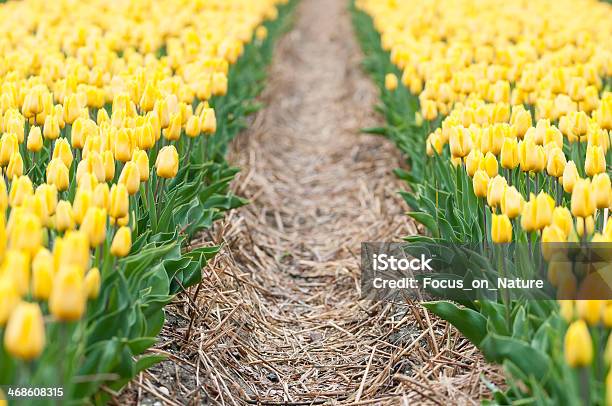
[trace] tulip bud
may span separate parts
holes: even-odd
[[[46,170],[47,176],[46,175],[47,183],[56,187],[58,191],[63,191],[68,189],[69,183],[69,171],[61,159],[57,158],[51,160],[48,165]]]
[[[551,196],[546,193],[542,191],[537,196],[535,201],[536,203],[536,228],[540,230],[547,226],[551,224],[552,220],[552,214],[555,207],[555,201]]]
[[[9,275],[6,274],[0,277],[0,327],[4,326],[15,308],[19,303],[21,299],[13,278]]]
[[[70,202],[61,200],[57,205],[55,216],[55,229],[60,232],[64,232],[75,228],[75,224],[73,211]]]
[[[215,133],[217,128],[217,124],[216,115],[214,109],[206,107],[202,110],[201,117],[200,128],[202,133],[210,135]]]
[[[58,138],[60,134],[60,126],[58,121],[56,117],[52,115],[48,115],[45,119],[43,130],[43,134],[45,138],[50,140],[54,140]]]
[[[42,134],[40,127],[33,126],[30,130],[27,140],[27,150],[33,152],[38,152],[42,149],[43,145],[43,141]]]
[[[139,102],[141,110],[147,112],[153,110],[156,101],[159,95],[159,92],[152,83],[147,83],[144,90],[141,98]]]
[[[577,300],[576,303],[576,308],[578,317],[586,321],[589,325],[594,326],[598,324],[601,320],[606,301],[602,300]]]
[[[574,186],[571,198],[571,212],[576,217],[588,217],[592,215],[595,209],[595,201],[592,186],[589,180],[579,179]]]
[[[157,158],[155,165],[157,169],[157,176],[168,179],[173,178],[177,175],[178,171],[179,161],[178,153],[175,147],[171,145],[172,146],[167,146],[161,149]]]
[[[107,183],[101,183],[95,186],[93,193],[93,204],[97,207],[103,209],[108,209],[110,202],[110,189]]]
[[[189,118],[187,122],[185,131],[187,136],[191,138],[193,138],[197,137],[200,133],[200,119],[199,117],[194,115]]]
[[[16,152],[11,156],[6,172],[6,176],[10,179],[15,177],[19,177],[23,175],[23,160],[20,153]]]
[[[568,238],[570,234],[573,227],[573,220],[570,211],[566,207],[558,206],[553,211],[552,220],[552,224],[562,230],[564,234],[566,239]]]
[[[88,298],[93,300],[97,298],[99,295],[101,287],[101,278],[99,269],[96,266],[88,271],[85,277],[84,283]]]
[[[570,367],[584,367],[588,366],[592,363],[593,353],[593,347],[588,328],[584,320],[577,320],[570,325],[566,333],[564,350],[565,352],[565,360]]]
[[[501,150],[501,166],[506,169],[513,169],[517,167],[519,162],[518,155],[518,144],[516,139],[507,137],[504,140]]]
[[[140,182],[147,182],[149,179],[149,161],[148,154],[142,150],[138,150],[134,152],[132,160],[137,166],[140,177]]]
[[[568,161],[564,169],[562,179],[563,177],[563,186],[564,190],[568,193],[572,193],[575,185],[579,178],[579,175],[575,163],[572,161]]]
[[[75,222],[80,225],[82,222],[90,206],[92,206],[93,196],[93,191],[90,189],[82,188],[78,188],[76,192],[75,197],[73,203],[73,210]]]
[[[594,176],[592,181],[592,185],[594,194],[595,204],[597,208],[608,208],[611,200],[612,188],[610,178],[607,173],[599,173]]]
[[[57,319],[61,321],[74,321],[80,319],[85,311],[86,297],[83,274],[77,265],[62,265],[59,269],[53,281],[53,289],[49,301],[49,308],[52,315]]]
[[[78,101],[76,93],[71,95],[64,98],[63,109],[63,119],[66,124],[72,124],[80,116],[81,108]]]
[[[558,178],[562,176],[565,170],[565,167],[567,163],[566,158],[563,152],[560,148],[554,147],[556,148],[551,149],[548,155],[548,159],[546,171],[551,176]]]
[[[84,272],[88,267],[90,259],[90,246],[87,235],[81,231],[67,231],[64,236],[56,238],[53,249],[54,265],[54,269],[57,271],[61,266],[74,265],[81,271],[81,276],[84,276]]]
[[[11,214],[11,221],[12,219],[9,236],[9,249],[20,250],[33,255],[41,246],[43,241],[41,223],[39,217],[29,212],[19,212],[13,211]]]
[[[493,214],[492,216],[491,237],[493,242],[498,244],[507,243],[511,242],[512,238],[512,226],[509,219],[507,215],[499,215]]]
[[[132,146],[130,137],[128,131],[125,129],[119,129],[116,134],[116,138],[114,146],[114,156],[115,160],[122,162],[127,162],[131,159],[132,155]]]
[[[51,294],[54,271],[54,264],[53,257],[50,251],[44,248],[38,251],[32,262],[32,294],[34,298],[39,299],[48,300]]]
[[[440,133],[438,131],[431,133],[428,137],[426,141],[426,152],[429,157],[434,156],[434,151],[439,155],[441,154],[444,146]]]
[[[388,73],[385,77],[385,88],[389,91],[393,91],[397,89],[398,85],[398,79],[396,75],[392,73]]]
[[[38,304],[33,303],[21,302],[12,313],[8,321],[4,335],[4,345],[7,353],[16,358],[29,361],[38,357],[42,352],[45,345],[45,328],[42,313]]]
[[[129,207],[129,197],[127,189],[124,184],[115,184],[111,186],[110,195],[110,202],[109,213],[111,217],[115,219],[124,217],[124,216],[128,215]]]
[[[115,162],[113,153],[110,151],[104,151],[102,154],[103,166],[104,164],[105,181],[108,182],[112,181],[114,179],[115,171]]]
[[[13,179],[10,191],[8,200],[11,207],[16,207],[21,205],[26,197],[33,195],[33,186],[31,181],[27,175]]]
[[[491,179],[488,185],[487,194],[487,201],[488,205],[494,208],[500,204],[501,200],[507,186],[507,182],[505,178],[498,175]]]
[[[510,186],[505,189],[503,196],[501,200],[501,212],[511,219],[518,217],[521,214],[524,202],[523,198],[519,191],[513,186]]]
[[[522,139],[527,131],[532,125],[532,118],[530,113],[523,108],[518,109],[517,106],[513,106],[512,115],[510,122],[512,127],[512,132],[515,133],[518,138]],[[522,107],[522,105],[519,106]]]
[[[53,159],[59,158],[65,164],[66,168],[70,169],[73,159],[72,151],[68,142],[65,138],[60,138],[56,140],[53,152]]]
[[[472,179],[474,192],[477,197],[482,198],[487,196],[488,187],[490,182],[490,178],[484,170],[477,170],[474,175]]]
[[[604,152],[602,148],[603,147],[592,145],[587,146],[585,165],[585,171],[587,176],[591,177],[597,174],[605,172],[606,168],[606,164]]]
[[[138,192],[140,184],[140,175],[139,170],[137,165],[134,161],[130,161],[125,164],[119,178],[118,183],[125,185],[130,195],[134,195]]]
[[[465,159],[466,167],[466,171],[470,177],[473,177],[476,172],[480,167],[481,162],[484,158],[483,153],[478,149],[472,149]]]
[[[166,139],[170,141],[176,141],[180,138],[181,130],[181,114],[175,113],[171,117],[169,126],[163,130],[163,134]]]
[[[80,230],[88,236],[90,244],[92,248],[98,246],[104,242],[106,235],[106,219],[107,217],[106,210],[94,206],[88,208],[81,225]]]
[[[129,254],[131,247],[131,230],[127,226],[123,226],[118,229],[112,242],[111,248],[111,252],[113,256],[119,257],[123,257]]]
[[[462,127],[456,127],[454,131],[452,131],[449,141],[450,150],[453,157],[463,158],[468,155],[472,148],[473,142],[469,130]]]
[[[4,167],[8,165],[10,161],[12,155],[19,151],[18,142],[17,136],[13,133],[5,133],[0,140],[0,166]]]
[[[490,152],[487,152],[484,158],[481,162],[480,164],[481,168],[479,169],[482,169],[486,171],[490,178],[494,178],[498,173],[498,164],[497,160],[494,155]]]

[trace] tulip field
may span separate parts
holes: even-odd
[[[258,107],[251,100],[259,92],[274,38],[280,33],[289,5],[284,0],[140,1],[56,1],[26,0],[0,4],[0,134],[0,160],[3,174],[0,189],[0,385],[22,386],[24,393],[8,393],[9,398],[47,396],[70,400],[72,404],[101,403],[137,374],[165,357],[155,354],[141,355],[154,344],[165,319],[163,308],[176,293],[201,281],[201,268],[217,253],[217,246],[185,250],[186,243],[201,230],[208,228],[228,210],[246,203],[227,188],[237,171],[223,159],[228,142],[245,125],[244,117]],[[37,387],[36,395],[27,391]]]
[[[607,220],[612,203],[610,177],[612,122],[612,6],[600,1],[518,2],[467,0],[428,2],[357,0],[353,11],[355,27],[367,57],[365,63],[379,85],[387,126],[366,131],[387,136],[409,157],[410,169],[395,171],[412,189],[402,193],[412,211],[408,214],[424,226],[427,235],[407,237],[407,241],[479,242],[494,249],[511,244],[545,248],[547,243],[608,243],[612,241],[612,222]],[[450,322],[475,344],[489,361],[503,366],[507,379],[506,388],[490,384],[495,404],[612,404],[612,303],[609,291],[610,266],[577,274],[570,268],[555,264],[554,252],[550,253],[547,277],[560,300],[529,300],[467,301],[460,304],[444,301],[424,303],[427,309]]]

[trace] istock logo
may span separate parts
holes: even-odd
[[[433,271],[430,265],[429,265],[433,258],[426,258],[424,254],[421,254],[420,258],[397,258],[393,256],[389,256],[388,254],[373,254],[372,259],[373,271],[405,271],[409,270],[414,271]]]

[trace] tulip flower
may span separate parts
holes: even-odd
[[[477,170],[474,175],[472,180],[474,192],[477,197],[482,198],[486,197],[490,181],[490,178],[484,170]]]
[[[30,196],[34,194],[33,186],[31,181],[27,175],[13,179],[10,191],[8,198],[9,205],[12,207],[16,207],[22,204],[26,196]]]
[[[500,162],[502,167],[506,169],[513,169],[517,167],[519,162],[518,151],[518,144],[516,139],[507,137],[504,140],[501,150]]]
[[[55,218],[55,229],[60,232],[64,232],[75,228],[75,223],[73,210],[70,202],[62,200],[58,202],[56,209]]]
[[[597,174],[605,172],[606,168],[605,154],[602,148],[603,147],[592,145],[587,146],[585,165],[585,172],[587,176],[591,177]]]
[[[77,265],[62,265],[58,270],[53,282],[53,287],[49,301],[49,309],[51,313],[57,320],[64,321],[74,321],[80,319],[85,311],[86,299],[86,295],[83,272]]]
[[[568,193],[572,193],[575,185],[579,178],[580,178],[575,164],[573,161],[568,161],[564,169],[562,177],[563,181],[563,186],[564,190]]]
[[[589,217],[595,212],[595,200],[592,186],[589,180],[579,179],[574,186],[571,197],[571,212],[576,217]]]
[[[132,160],[136,165],[138,169],[138,172],[140,176],[139,181],[142,182],[148,182],[150,173],[149,170],[149,159],[148,154],[142,150],[138,150],[134,152]]]
[[[116,184],[111,187],[110,192],[110,200],[109,215],[113,218],[117,219],[123,217],[127,215],[129,210],[129,195],[126,186],[123,184]]]
[[[576,234],[580,237],[587,235],[592,235],[595,229],[595,225],[593,216],[586,217],[576,217]]]
[[[457,127],[451,134],[449,141],[450,150],[453,157],[462,158],[468,155],[471,150],[473,145],[472,138],[470,134],[469,130],[462,127]]]
[[[93,300],[97,298],[99,295],[101,287],[101,278],[99,268],[95,267],[90,269],[85,276],[84,282],[85,288],[86,293],[88,298]]]
[[[494,208],[498,206],[501,202],[504,193],[507,186],[507,182],[505,178],[498,175],[491,179],[488,185],[487,194],[487,204]]]
[[[128,131],[125,129],[119,129],[116,134],[116,138],[114,146],[114,159],[121,162],[127,162],[131,159],[133,150],[131,140]]]
[[[170,141],[176,141],[180,138],[181,130],[181,114],[175,113],[171,117],[169,126],[163,130],[163,134],[166,139]]]
[[[38,251],[42,244],[42,228],[40,218],[29,212],[19,212],[13,211],[11,217],[15,216],[14,221],[11,222],[9,241],[9,249],[21,250],[32,255]]]
[[[435,131],[429,135],[426,141],[426,151],[427,155],[431,157],[434,156],[434,150],[438,155],[442,154],[443,149],[444,145],[439,131]]]
[[[54,269],[57,271],[61,266],[70,265],[75,265],[80,269],[83,276],[86,269],[88,268],[90,259],[90,246],[87,235],[84,232],[80,231],[67,231],[63,237],[56,238],[53,249],[54,265]]]
[[[115,175],[115,162],[113,153],[110,151],[104,151],[102,154],[102,158],[103,162],[105,177],[105,181],[109,182],[112,181]]]
[[[130,161],[125,164],[119,178],[118,183],[125,185],[130,195],[134,195],[138,192],[140,184],[140,175],[138,165],[134,161]]]
[[[16,152],[10,158],[8,166],[6,170],[6,176],[10,179],[15,177],[19,177],[23,175],[24,165],[22,157],[20,153]]]
[[[610,178],[607,173],[599,173],[594,176],[592,182],[592,187],[594,195],[595,203],[596,208],[608,208],[611,200],[610,198],[612,194],[612,188]]]
[[[14,309],[21,300],[19,292],[12,277],[6,274],[0,277],[0,327],[4,326]]]
[[[552,224],[559,228],[564,233],[566,240],[570,234],[573,227],[573,219],[569,210],[565,207],[560,206],[554,208],[552,215]]]
[[[93,248],[98,246],[104,242],[106,235],[106,219],[107,217],[106,210],[95,206],[92,206],[88,208],[81,225],[80,230],[88,236],[91,247]]]
[[[601,321],[606,304],[606,300],[576,300],[576,306],[577,314],[579,318],[585,320],[589,325],[593,326],[597,325]]]
[[[574,316],[574,301],[572,300],[560,300],[559,302],[560,308],[560,312],[561,316],[565,319],[566,322],[571,322]]]
[[[536,204],[536,228],[540,230],[552,223],[552,217],[553,211],[555,207],[555,201],[551,196],[544,192],[540,192],[537,196],[535,200]]]
[[[385,88],[389,91],[393,91],[397,89],[398,85],[398,79],[396,75],[392,73],[389,73],[385,75]]]
[[[48,165],[46,171],[46,177],[47,183],[56,187],[58,191],[62,191],[67,190],[70,182],[69,177],[69,171],[62,160],[58,158],[51,160]]]
[[[101,183],[95,186],[93,193],[93,205],[99,208],[107,210],[109,206],[110,202],[110,189],[107,183]]]
[[[568,365],[572,367],[583,367],[588,366],[592,363],[593,355],[593,347],[590,334],[587,326],[584,320],[577,320],[572,323],[566,332],[564,350],[565,359]]]
[[[493,214],[492,216],[491,237],[493,242],[498,244],[507,243],[511,242],[512,238],[512,226],[508,217],[503,214],[499,215]]]
[[[51,295],[54,272],[54,264],[53,257],[50,251],[42,247],[34,257],[32,264],[32,296],[37,299],[48,300]]]
[[[487,152],[484,158],[480,163],[481,167],[481,169],[485,170],[490,178],[494,178],[498,173],[498,164],[497,160],[494,155],[490,152]]]
[[[40,127],[33,126],[30,130],[27,140],[27,150],[33,152],[38,152],[42,149],[43,145],[43,141],[42,134]]]
[[[472,149],[465,159],[466,167],[466,171],[470,177],[473,177],[476,171],[480,169],[480,164],[484,157],[483,153],[478,149]]]
[[[129,254],[131,247],[131,231],[129,227],[121,226],[117,231],[113,239],[111,247],[111,252],[113,256],[119,257],[123,257]]]
[[[501,200],[501,212],[511,219],[518,217],[521,214],[524,203],[524,199],[518,190],[514,186],[510,186],[505,188],[503,196]]]
[[[139,103],[141,109],[146,112],[153,110],[156,101],[159,96],[159,92],[157,88],[151,83],[147,83]]]
[[[555,147],[549,151],[548,158],[547,166],[546,168],[548,175],[558,178],[562,176],[565,170],[565,167],[567,163],[566,158],[563,152],[560,148]]]
[[[7,352],[13,357],[28,361],[37,358],[43,351],[45,344],[45,330],[43,318],[41,310],[38,304],[23,302],[18,304],[8,320],[4,337],[4,346]]]
[[[175,147],[171,145],[172,146],[167,146],[161,149],[157,158],[155,165],[157,169],[157,174],[159,177],[168,179],[173,178],[178,174],[179,158],[178,153]]]
[[[215,133],[217,128],[217,123],[216,116],[215,112],[213,108],[204,108],[201,114],[200,129],[202,133],[210,135]]]
[[[5,133],[0,140],[0,166],[4,167],[8,165],[12,156],[19,151],[18,147],[19,143],[16,135],[12,133]]]
[[[72,124],[79,117],[81,109],[76,94],[71,94],[73,95],[68,96],[64,99],[63,106],[63,119],[66,124]]]
[[[43,132],[44,138],[50,140],[54,140],[58,138],[60,134],[60,126],[57,118],[49,114],[45,119],[43,128]]]

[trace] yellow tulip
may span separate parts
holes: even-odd
[[[75,197],[73,203],[73,209],[74,219],[77,224],[81,224],[85,216],[87,211],[92,204],[93,198],[93,193],[91,190],[83,188],[78,188],[76,192]]]
[[[99,294],[101,287],[101,278],[99,268],[95,267],[89,270],[85,276],[84,283],[88,298],[93,300],[97,298]]]
[[[63,237],[56,238],[53,249],[54,264],[54,268],[56,271],[62,266],[73,265],[80,269],[83,275],[89,264],[90,258],[90,246],[87,235],[81,231],[67,231]]]
[[[535,199],[536,203],[536,228],[540,230],[547,226],[551,224],[553,211],[555,207],[555,201],[551,196],[544,192],[540,192]]]
[[[57,158],[51,160],[48,165],[46,171],[46,175],[47,183],[56,187],[58,191],[62,191],[67,190],[70,182],[69,175],[69,171],[61,159]]]
[[[16,306],[8,321],[4,335],[4,345],[7,352],[12,356],[16,358],[28,361],[39,357],[43,350],[45,345],[45,328],[42,313],[38,304],[23,302]]]
[[[176,141],[180,138],[181,132],[181,114],[175,113],[171,117],[169,126],[163,130],[163,134],[166,139],[170,141]]]
[[[110,151],[104,151],[102,154],[102,158],[103,162],[105,177],[105,181],[109,182],[113,180],[115,173],[115,162],[113,153]]]
[[[111,252],[113,256],[119,257],[123,257],[129,254],[131,247],[131,231],[129,227],[121,226],[117,231],[113,239],[111,247]]]
[[[591,177],[597,174],[605,172],[606,168],[605,154],[602,148],[603,147],[592,145],[587,146],[585,165],[585,171],[587,176]]]
[[[612,187],[609,175],[606,173],[599,173],[593,177],[592,184],[595,202],[595,206],[598,208],[605,208],[609,207],[610,201],[610,197],[612,193]]]
[[[398,79],[396,75],[392,73],[389,73],[385,75],[385,88],[389,91],[393,91],[397,89],[398,85]]]
[[[88,208],[81,225],[80,230],[88,236],[90,244],[92,248],[98,246],[104,242],[106,235],[106,221],[107,217],[106,210],[98,207],[93,206]]]
[[[55,141],[53,153],[53,159],[59,158],[69,170],[73,161],[73,157],[70,145],[65,138],[60,138]]]
[[[487,194],[487,204],[494,208],[500,204],[506,188],[507,186],[507,182],[505,178],[498,175],[491,179],[488,185]]]
[[[19,150],[18,146],[19,144],[17,136],[13,133],[5,133],[0,140],[0,166],[4,167],[8,165],[10,161],[12,155],[18,152]]]
[[[472,179],[474,192],[477,197],[482,198],[486,197],[490,181],[490,178],[484,170],[477,170],[474,175]]]
[[[28,176],[24,175],[17,178],[13,179],[8,199],[9,205],[12,207],[16,207],[21,205],[27,196],[32,196],[34,192],[32,183]]]
[[[493,214],[492,217],[491,236],[493,242],[498,244],[507,243],[511,242],[512,238],[512,226],[508,217],[503,214],[499,215]]]
[[[20,153],[16,151],[11,157],[8,166],[6,170],[6,176],[10,179],[22,176],[23,174],[24,165],[22,157]]]
[[[58,202],[56,209],[55,218],[55,229],[60,232],[64,232],[75,228],[75,223],[73,210],[70,202],[62,200]]]
[[[33,255],[41,246],[43,241],[42,232],[42,226],[39,217],[29,212],[20,212],[12,211],[11,219],[15,217],[11,224],[9,238],[9,249],[20,250]]]
[[[191,138],[193,138],[197,137],[200,133],[200,119],[199,117],[194,115],[189,118],[186,125],[185,131],[187,136]]]
[[[567,163],[566,158],[563,152],[560,148],[554,147],[556,148],[551,149],[548,156],[548,160],[546,168],[548,175],[558,178],[562,176],[565,170],[565,167]]]
[[[512,127],[511,131],[515,133],[517,137],[522,139],[525,134],[532,124],[532,118],[530,113],[523,108],[521,109],[517,109],[516,114],[514,109],[518,106],[513,106],[511,121],[511,125]],[[519,106],[522,107],[522,105]]]
[[[575,185],[579,178],[580,178],[575,164],[573,161],[568,161],[564,169],[562,177],[563,181],[563,186],[564,190],[568,193],[572,193]]]
[[[43,132],[44,138],[50,140],[54,140],[58,138],[60,134],[60,126],[59,122],[56,117],[52,115],[48,115],[45,119],[43,128]]]
[[[42,134],[40,127],[33,126],[30,130],[27,140],[27,150],[33,152],[38,152],[42,149],[43,145],[43,141]]]
[[[7,209],[9,202],[9,198],[7,190],[6,184],[3,177],[0,176],[0,212],[5,213],[3,212]]]
[[[78,101],[76,94],[71,94],[73,95],[68,96],[64,99],[63,106],[63,119],[66,124],[72,124],[80,116],[81,108]]]
[[[482,169],[486,171],[490,178],[494,178],[498,173],[498,164],[497,160],[493,154],[494,153],[488,152],[487,152],[484,158],[480,163]]]
[[[451,134],[449,141],[450,150],[453,157],[462,158],[468,155],[471,150],[473,145],[472,138],[470,134],[469,130],[462,127],[457,127]]]
[[[594,221],[593,216],[589,216],[585,218],[581,217],[576,218],[576,232],[579,237],[583,237],[586,231],[586,235],[592,235],[594,231],[595,225]]]
[[[504,140],[501,150],[501,154],[500,161],[502,167],[506,169],[513,169],[517,167],[519,162],[518,151],[518,143],[516,139],[507,137]]]
[[[529,200],[524,204],[522,213],[521,214],[521,226],[525,232],[531,232],[537,230],[537,208],[535,196],[532,193]]]
[[[439,132],[435,132],[431,133],[428,137],[426,141],[426,152],[429,157],[434,156],[434,151],[439,155],[442,153],[444,145]]]
[[[435,119],[438,115],[438,110],[435,102],[431,100],[424,100],[421,105],[421,109],[422,115],[425,120],[431,121]]]
[[[146,112],[153,110],[156,101],[159,95],[159,92],[152,83],[147,83],[144,89],[144,91],[140,100],[139,103],[141,109]]]
[[[54,273],[54,264],[53,257],[50,251],[45,248],[38,251],[32,262],[32,296],[37,299],[41,299],[45,300],[49,299],[51,293]]]
[[[560,300],[559,302],[560,308],[560,312],[561,316],[565,319],[566,322],[571,322],[574,316],[574,301],[572,300]]]
[[[174,178],[178,172],[179,160],[178,152],[175,147],[171,145],[172,146],[167,146],[161,149],[157,158],[155,166],[156,166],[157,174],[159,177],[168,179],[170,178]]]
[[[484,157],[483,153],[478,149],[472,149],[465,159],[466,167],[466,171],[470,177],[473,177],[476,171],[480,169],[480,164]]]
[[[64,321],[74,321],[80,319],[85,311],[86,301],[86,294],[83,274],[77,265],[62,265],[55,276],[53,283],[53,287],[49,301],[49,309],[51,313],[57,320]]]
[[[594,214],[595,208],[595,200],[592,186],[589,180],[583,179],[578,179],[574,186],[571,197],[571,212],[576,217],[588,217]]]
[[[117,131],[114,146],[114,159],[121,162],[128,162],[131,158],[133,153],[131,140],[128,131],[125,129],[121,129]]]
[[[576,308],[578,317],[586,321],[588,324],[593,326],[598,324],[601,320],[603,314],[603,310],[605,306],[605,300],[577,300],[576,303]]]
[[[110,194],[110,198],[109,215],[114,219],[121,218],[127,215],[129,210],[129,195],[126,186],[123,184],[115,184],[111,187]]]
[[[590,334],[587,326],[584,320],[577,320],[570,325],[566,333],[565,340],[565,360],[570,367],[584,367],[588,366],[592,363],[593,353],[593,347]]]
[[[138,172],[140,176],[140,182],[148,182],[150,174],[149,169],[149,161],[148,154],[142,150],[138,150],[134,152],[132,160],[136,165],[138,169]]]
[[[566,234],[560,228],[553,224],[544,227],[542,234],[542,238],[541,242],[542,248],[542,255],[548,262],[558,250],[563,248],[558,243],[566,242],[567,238]],[[550,266],[549,269],[550,272]]]
[[[97,207],[103,209],[108,209],[110,202],[110,189],[107,183],[101,183],[95,186],[93,193],[93,204]]]
[[[19,291],[18,290],[13,279],[9,275],[5,274],[4,276],[0,275],[0,327],[4,326],[12,312],[21,300]]]
[[[204,108],[201,114],[200,129],[202,133],[209,135],[216,133],[217,125],[216,115],[213,108]]]
[[[518,217],[521,214],[524,203],[524,200],[521,194],[513,185],[509,187],[505,188],[503,196],[501,200],[501,209],[502,213],[511,219]]]
[[[554,208],[552,216],[552,224],[559,228],[564,233],[566,240],[570,234],[573,227],[573,220],[570,211],[565,207],[560,206]]]

